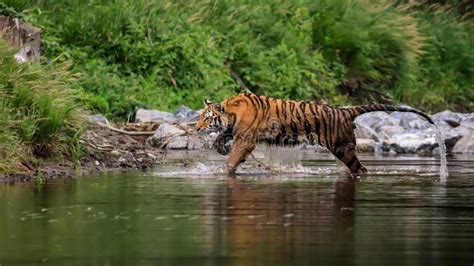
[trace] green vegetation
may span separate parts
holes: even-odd
[[[93,110],[115,118],[130,119],[137,107],[171,110],[182,104],[201,109],[203,98],[210,98],[216,101],[240,91],[250,90],[260,94],[292,98],[321,99],[333,104],[359,104],[369,102],[403,102],[432,112],[448,108],[461,111],[473,109],[474,94],[474,38],[471,12],[472,8],[466,0],[449,6],[457,1],[411,1],[388,1],[384,4],[374,5],[361,0],[321,1],[299,0],[292,1],[274,0],[251,1],[247,0],[192,0],[182,1],[118,0],[114,1],[80,0],[5,0],[4,12],[14,13],[30,23],[43,29],[45,56],[55,64],[67,61],[73,61],[72,71],[80,75],[74,87],[85,94],[85,102]],[[449,2],[441,6],[432,6],[436,2]]]
[[[473,68],[472,25],[462,21],[447,9],[400,5],[369,5],[350,0],[340,1],[322,1],[315,5],[312,1],[247,1],[243,0],[223,1],[164,1],[159,2],[122,0],[116,1],[24,1],[7,1],[8,6],[20,11],[28,21],[43,28],[46,56],[57,61],[74,60],[73,70],[81,75],[78,85],[86,91],[88,105],[94,110],[116,117],[129,118],[138,106],[171,110],[183,102],[198,109],[204,97],[221,99],[245,88],[261,94],[295,98],[320,98],[336,104],[372,101],[391,101],[391,96],[395,96],[395,100],[434,110],[445,108],[464,109],[472,107]]]
[[[26,170],[25,164],[30,165],[35,157],[64,157],[73,158],[79,156],[78,139],[80,134],[81,112],[76,99],[77,92],[68,87],[75,79],[66,71],[67,65],[55,68],[37,63],[18,63],[14,57],[15,51],[7,46],[6,42],[0,39],[0,172],[15,172]]]

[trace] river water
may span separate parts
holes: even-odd
[[[450,176],[444,180],[439,178],[439,161],[431,157],[403,156],[389,157],[359,156],[371,173],[359,180],[349,180],[336,169],[340,166],[328,155],[305,152],[302,156],[302,165],[277,174],[266,173],[249,160],[236,180],[226,178],[220,166],[224,157],[208,154],[184,153],[169,153],[166,158],[166,163],[147,173],[139,172],[53,180],[45,184],[21,183],[0,185],[0,265],[46,264],[51,265],[312,265],[320,264],[363,265],[474,265],[474,159],[470,156],[448,158]]]

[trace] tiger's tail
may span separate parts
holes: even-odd
[[[364,114],[365,113],[379,111],[391,112],[395,111],[400,112],[410,112],[419,115],[424,118],[431,124],[435,125],[435,124],[431,117],[427,114],[419,110],[407,107],[403,107],[390,105],[378,104],[371,104],[373,105],[353,106],[355,107],[340,108],[343,110],[347,110],[351,115],[352,120],[353,120],[360,115]]]

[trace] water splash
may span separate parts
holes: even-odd
[[[445,140],[444,136],[439,127],[435,124],[434,126],[436,135],[436,142],[437,140],[439,146],[440,160],[440,175],[441,181],[446,181],[446,179],[449,175],[447,167],[446,151]]]
[[[155,172],[154,174],[164,177],[192,176],[199,177],[203,177],[217,175],[222,175],[227,173],[226,169],[224,164],[220,163],[221,164],[214,164],[200,163],[200,162],[188,168],[181,168],[181,170],[176,170],[176,167],[172,167],[172,169],[168,171],[167,170]]]
[[[297,167],[301,166],[301,155],[300,146],[290,146],[284,147],[272,145],[265,145],[264,150],[263,148],[264,157],[263,159],[265,164],[275,167],[281,168],[283,166],[287,168],[292,167],[298,168]]]

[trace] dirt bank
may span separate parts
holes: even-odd
[[[91,124],[82,135],[81,142],[84,148],[83,157],[77,162],[73,162],[65,160],[59,161],[47,160],[49,159],[40,160],[39,167],[31,167],[29,172],[13,174],[0,174],[0,182],[19,182],[31,181],[38,178],[42,180],[46,180],[58,177],[67,177],[82,176],[92,174],[98,174],[103,172],[127,170],[144,170],[150,168],[160,162],[164,153],[162,149],[151,147],[146,141],[148,134],[145,132],[152,132],[158,127],[158,123],[141,123],[139,124],[132,124],[114,125],[112,129],[104,124]],[[114,128],[124,132],[117,132]],[[131,134],[123,133],[125,132],[131,132]],[[138,135],[133,135],[134,131]]]

